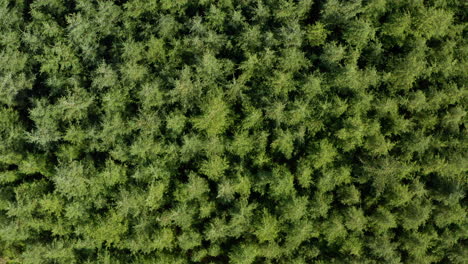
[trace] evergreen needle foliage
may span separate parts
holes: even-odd
[[[162,263],[269,263],[273,264],[340,263],[372,264],[383,263],[468,263],[468,224],[467,209],[468,165],[467,111],[468,99],[468,4],[462,0],[131,0],[0,0],[0,263]]]

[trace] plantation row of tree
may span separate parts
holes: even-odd
[[[98,0],[0,0],[0,257],[13,263],[363,263],[468,263],[467,189],[468,185],[467,96],[468,71],[467,2],[462,0],[157,0],[104,1]]]

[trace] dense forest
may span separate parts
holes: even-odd
[[[120,264],[225,263],[316,264],[337,263],[376,264],[468,263],[468,139],[467,135],[468,77],[468,1],[462,0],[261,0],[0,0],[0,263],[89,263]]]

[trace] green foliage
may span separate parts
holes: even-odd
[[[0,0],[0,263],[102,263],[461,263],[467,263],[467,118],[468,48],[466,39],[467,3],[455,0],[351,0],[279,0],[213,1],[205,0],[117,1],[57,0],[23,1]]]

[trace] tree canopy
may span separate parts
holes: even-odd
[[[468,92],[468,4],[461,0],[127,0],[0,0],[0,259],[12,263],[295,263],[468,263],[468,220],[467,213],[468,161],[467,118]]]

